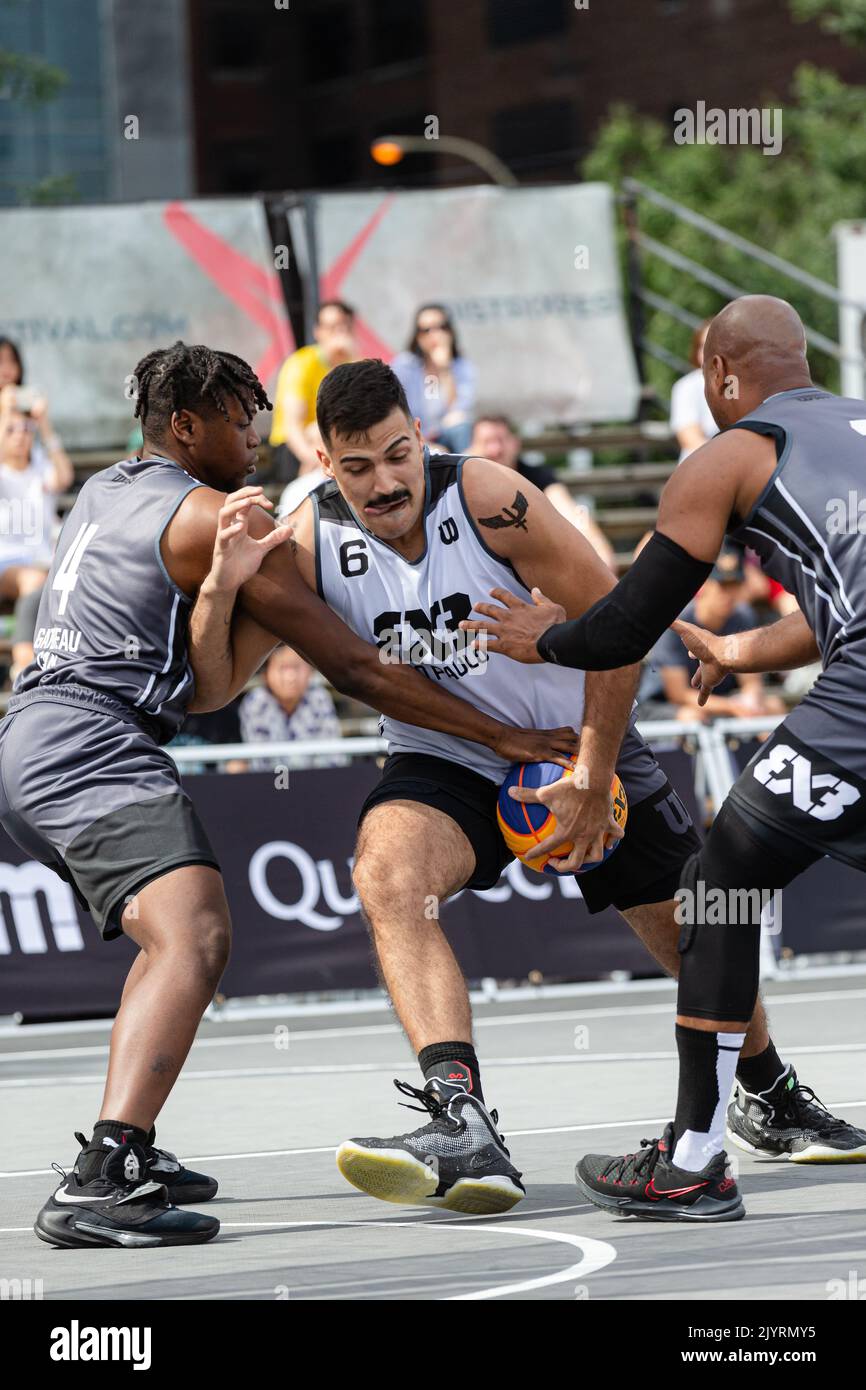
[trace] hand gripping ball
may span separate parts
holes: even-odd
[[[523,856],[556,830],[556,816],[544,804],[516,801],[509,794],[510,786],[542,787],[574,774],[574,764],[567,770],[552,762],[514,764],[501,785],[498,799],[497,818],[501,832],[510,851],[529,868],[548,874],[557,874],[556,860],[569,854],[574,846],[569,842],[557,848],[556,854],[542,856],[528,863]],[[625,828],[628,811],[627,795],[618,775],[614,774],[611,787],[613,817],[618,825]],[[602,860],[586,861],[577,872],[584,873],[598,867],[615,851],[621,841],[617,840],[605,849]]]

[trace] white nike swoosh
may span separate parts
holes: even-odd
[[[94,1196],[84,1197],[78,1197],[70,1196],[62,1187],[54,1193],[54,1200],[61,1203],[74,1204],[90,1204],[98,1202],[108,1202],[114,1200],[113,1195],[98,1197]]]

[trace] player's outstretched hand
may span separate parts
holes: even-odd
[[[511,787],[509,793],[514,800],[544,804],[556,816],[556,829],[523,857],[528,861],[549,854],[562,845],[572,842],[573,848],[569,855],[556,859],[555,871],[574,873],[587,861],[600,861],[606,848],[625,833],[614,819],[610,787],[588,787],[580,785],[580,779],[575,776],[539,788]]]
[[[212,587],[224,591],[234,593],[259,570],[266,554],[292,536],[292,528],[284,523],[277,524],[275,529],[258,540],[249,534],[249,516],[255,505],[269,510],[273,506],[260,486],[247,486],[228,495],[225,503],[219,512],[212,564],[209,580]]]
[[[481,603],[475,604],[473,611],[483,615],[488,621],[462,620],[459,625],[462,630],[486,634],[487,651],[503,654],[523,663],[540,663],[541,659],[536,646],[538,639],[550,626],[564,621],[566,617],[564,608],[545,597],[537,587],[531,591],[532,603],[527,603],[504,589],[496,588],[490,591],[490,596],[498,601],[496,605]]]
[[[704,706],[713,690],[729,672],[730,668],[726,663],[726,657],[730,659],[728,648],[729,639],[687,622],[676,620],[671,627],[679,635],[690,655],[701,663],[691,680],[691,686],[699,691],[698,706]]]
[[[579,746],[579,736],[573,728],[567,726],[556,729],[538,730],[506,728],[503,733],[495,750],[502,757],[511,763],[530,762],[553,762],[564,768],[571,768]]]

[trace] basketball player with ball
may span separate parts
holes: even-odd
[[[525,840],[512,841],[526,863],[554,872],[579,873],[581,890],[591,914],[615,905],[667,972],[676,974],[678,934],[673,900],[683,865],[701,844],[686,809],[632,723],[638,666],[588,674],[551,665],[489,661],[459,629],[479,599],[494,591],[501,604],[526,600],[536,586],[576,618],[613,588],[613,578],[590,546],[534,486],[488,459],[429,455],[397,377],[379,360],[338,365],[321,384],[316,405],[328,477],[291,516],[300,575],[358,636],[379,646],[382,662],[408,662],[485,713],[531,728],[575,727],[580,743],[572,765],[533,764],[514,769],[486,747],[385,717],[381,726],[390,750],[381,779],[361,808],[353,879],[371,932],[381,978],[420,1064],[425,1084],[394,1083],[430,1115],[422,1129],[388,1138],[353,1138],[340,1146],[337,1166],[350,1183],[371,1195],[396,1203],[436,1203],[450,1210],[477,1214],[507,1210],[523,1197],[524,1188],[484,1097],[466,983],[439,921],[439,906],[462,888],[491,889],[512,856],[499,825],[529,826]],[[191,619],[191,653],[199,698],[211,706],[240,688],[273,644],[273,637],[234,605],[235,591],[217,576],[216,567]],[[747,1058],[772,1048],[759,1002],[744,1049]],[[263,514],[251,509],[224,549],[273,525]],[[569,832],[539,838],[531,822],[562,815]],[[521,784],[499,795],[504,778]]]

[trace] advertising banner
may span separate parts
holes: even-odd
[[[273,387],[281,361],[295,347],[275,269],[275,249],[270,243],[263,203],[246,198],[75,207],[4,210],[0,216],[4,253],[0,263],[0,332],[20,345],[29,384],[47,393],[52,418],[68,447],[94,447],[122,445],[133,427],[134,366],[147,352],[181,340],[229,350],[248,360],[268,389]]]
[[[317,253],[321,299],[344,298],[359,312],[358,335],[361,354],[389,360],[407,345],[417,306],[429,301],[444,302],[452,317],[462,351],[477,367],[479,410],[506,412],[519,423],[634,419],[638,405],[639,382],[623,309],[614,225],[613,192],[606,184],[590,183],[563,187],[514,189],[483,187],[412,192],[330,194],[316,200]]]
[[[186,782],[222,864],[234,926],[233,955],[220,988],[227,997],[374,988],[376,980],[367,933],[350,880],[357,810],[379,774],[371,763],[347,767],[291,773],[287,788],[269,773],[192,775]],[[495,888],[484,892],[465,891],[441,908],[440,920],[469,979],[525,980],[535,972],[544,979],[592,979],[616,970],[657,973],[644,948],[615,911],[589,916],[574,877],[551,878],[527,870],[514,861]],[[135,949],[125,938],[103,944],[89,916],[78,909],[71,889],[48,868],[26,860],[16,845],[0,832],[0,1016],[21,1012],[28,1018],[113,1012]],[[667,770],[686,800],[693,781],[691,761],[684,752],[661,755]]]

